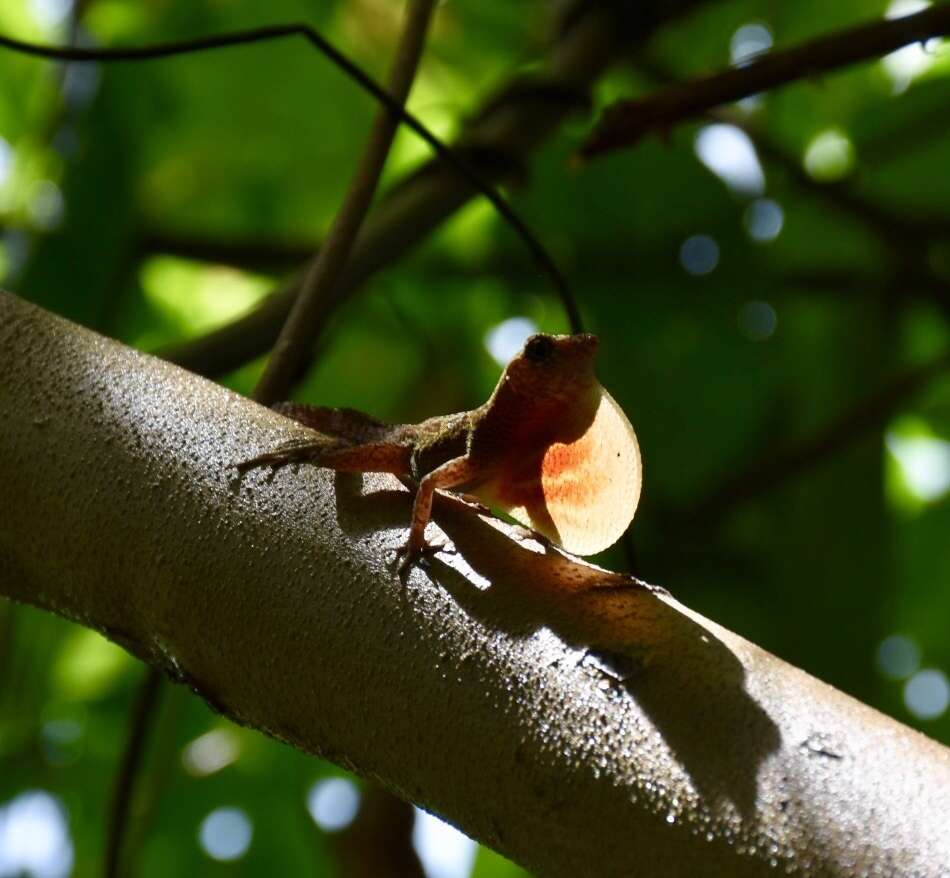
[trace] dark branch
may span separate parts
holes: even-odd
[[[216,263],[250,271],[281,272],[289,270],[310,258],[318,251],[319,243],[315,240],[262,237],[226,237],[194,235],[162,231],[146,231],[138,241],[136,254],[139,259],[156,254],[163,254],[203,262]]]
[[[147,667],[145,678],[138,692],[135,707],[130,722],[121,766],[116,777],[107,832],[106,856],[103,870],[106,878],[114,878],[121,874],[122,845],[136,779],[153,726],[151,719],[161,693],[163,677],[155,668]]]
[[[313,261],[275,345],[274,351],[253,393],[255,400],[268,405],[288,396],[294,383],[309,364],[312,346],[320,331],[325,314],[322,304],[335,288],[349,258],[355,240],[372,202],[399,123],[399,117],[384,106],[377,114],[356,170],[349,184],[342,204],[333,221],[326,240]],[[398,44],[387,90],[401,108],[405,104],[422,54],[434,0],[412,0],[407,9],[406,20]]]
[[[335,308],[341,299],[383,267],[401,257],[471,199],[472,191],[445,164],[431,161],[397,185],[379,202],[355,245],[351,262],[338,288],[339,299],[325,303],[328,310]],[[596,4],[577,3],[578,14],[569,27],[562,28],[550,52],[544,75],[577,91],[588,89],[616,57],[620,47],[644,42],[660,24],[694,7],[698,0],[679,0],[645,10],[628,29],[620,30],[608,10]],[[504,169],[522,165],[570,114],[570,108],[549,100],[540,101],[522,92],[495,101],[491,112],[478,114],[476,123],[469,123],[455,148],[462,148],[481,173],[491,179],[503,179]],[[158,353],[192,371],[209,377],[220,376],[267,352],[296,296],[299,274],[249,314],[198,338]],[[509,162],[500,166],[497,155],[508,156]]]
[[[288,24],[263,27],[231,33],[140,47],[102,49],[39,45],[0,35],[0,46],[39,58],[83,62],[130,62],[145,61],[296,36],[302,37],[326,56],[424,141],[441,159],[452,167],[477,191],[486,197],[522,239],[541,268],[549,277],[564,305],[573,331],[580,331],[581,325],[579,312],[569,287],[547,251],[504,197],[464,159],[443,142],[359,67],[312,28],[304,24]]]
[[[708,520],[717,518],[735,506],[763,494],[842,450],[872,429],[880,429],[911,398],[922,390],[927,384],[950,368],[950,354],[945,353],[928,363],[911,369],[811,438],[761,458],[746,469],[713,490],[693,508],[691,519]]]
[[[588,157],[631,146],[649,131],[667,129],[686,119],[698,116],[707,110],[804,78],[817,75],[888,53],[908,44],[947,34],[950,30],[950,5],[943,4],[898,19],[875,21],[817,39],[786,50],[773,52],[747,65],[675,85],[640,99],[620,101],[607,108],[580,150],[582,156]]]

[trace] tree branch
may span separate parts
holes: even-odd
[[[162,229],[158,230],[145,230],[137,242],[136,257],[140,259],[157,254],[168,255],[204,262],[217,263],[249,271],[269,271],[280,272],[288,270],[310,258],[318,251],[319,241],[313,240],[249,236],[245,237],[230,237],[185,233]]]
[[[0,34],[0,46],[24,54],[45,59],[81,62],[140,62],[257,43],[290,37],[301,37],[326,56],[418,136],[447,164],[476,191],[486,197],[522,239],[538,264],[549,276],[573,322],[578,313],[569,287],[545,248],[509,203],[480,172],[457,151],[447,146],[397,100],[375,82],[371,77],[309,25],[295,23],[261,27],[248,30],[138,47],[112,48],[94,48],[44,45],[26,42]]]
[[[649,131],[668,129],[707,110],[804,78],[817,75],[862,61],[878,57],[912,43],[947,34],[950,30],[950,5],[940,4],[914,14],[895,19],[875,21],[822,37],[789,49],[772,52],[746,65],[672,86],[639,99],[619,101],[608,107],[581,148],[580,154],[588,158],[633,145]]]
[[[319,333],[322,301],[334,288],[348,260],[353,243],[369,209],[399,123],[399,117],[384,107],[378,111],[357,168],[351,180],[342,204],[321,247],[309,269],[253,395],[256,400],[269,405],[287,396],[295,382],[308,365],[314,340]],[[400,106],[406,102],[424,46],[425,39],[435,0],[414,0],[408,6],[403,31],[399,39],[387,91]]]
[[[123,347],[4,294],[0,308],[0,592],[94,627],[197,692],[227,716],[358,771],[444,817],[538,874],[557,876],[629,874],[771,876],[777,867],[811,875],[901,874],[937,877],[950,859],[950,751],[804,674],[675,602],[632,588],[626,578],[581,564],[441,497],[436,520],[453,547],[400,583],[391,560],[409,517],[408,495],[389,477],[350,478],[307,467],[237,480],[227,465],[301,433],[294,423],[182,370]]]
[[[332,296],[324,299],[322,321],[364,281],[405,254],[473,197],[471,186],[453,170],[433,160],[395,187],[373,210],[355,244],[351,258]],[[520,81],[509,90],[504,88],[474,120],[454,148],[464,154],[469,165],[484,178],[494,180],[510,177],[577,107],[576,101],[551,100],[550,96],[521,88]],[[623,47],[628,48],[649,38],[664,23],[698,5],[701,0],[670,0],[642,8],[625,29],[620,29],[608,9],[596,2],[576,3],[577,11],[552,47],[543,80],[556,83],[560,92],[586,93]],[[159,352],[162,356],[207,377],[221,375],[268,351],[296,297],[303,268],[298,274],[248,315],[204,336]]]
[[[861,223],[878,238],[883,246],[892,253],[897,267],[891,289],[919,284],[944,312],[950,314],[950,285],[930,268],[928,251],[934,242],[950,236],[950,226],[943,218],[935,217],[902,216],[883,206],[869,200],[856,189],[853,179],[821,184],[807,174],[798,158],[747,120],[724,108],[703,113],[705,118],[737,127],[745,132],[766,164],[774,165],[799,188],[824,200],[831,206]],[[665,82],[672,78],[669,72],[639,60],[637,66],[640,71]],[[908,297],[906,289],[900,288],[900,295]]]
[[[399,116],[383,106],[377,114],[362,155],[338,214],[303,283],[301,291],[283,327],[273,353],[261,378],[254,389],[253,398],[267,406],[288,395],[295,380],[308,364],[313,339],[320,328],[312,322],[311,314],[318,313],[320,300],[332,289],[347,260],[352,244],[369,208],[400,120]],[[150,669],[141,687],[133,725],[126,743],[125,754],[118,777],[107,841],[106,875],[111,878],[118,874],[119,865],[135,776],[147,738],[154,724],[154,706],[162,681],[158,671]],[[389,93],[400,108],[404,106],[424,47],[426,35],[435,0],[411,0],[397,47],[388,85]]]
[[[690,517],[691,522],[705,521],[720,516],[735,506],[767,492],[844,449],[872,429],[882,429],[889,419],[911,398],[950,368],[950,354],[943,354],[932,361],[908,370],[872,396],[844,414],[819,433],[799,443],[765,456],[726,480],[695,505]]]
[[[109,817],[106,827],[106,850],[103,871],[106,878],[115,878],[122,873],[120,869],[122,861],[123,843],[136,780],[153,726],[151,720],[161,693],[162,675],[151,667],[146,667],[146,674],[137,692],[136,701],[128,727],[122,761],[115,779]]]

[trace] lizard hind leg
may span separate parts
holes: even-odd
[[[390,442],[356,444],[343,440],[320,437],[314,440],[300,440],[289,442],[261,455],[233,465],[242,474],[253,468],[268,466],[276,468],[293,463],[306,463],[343,472],[365,473],[369,472],[390,473],[402,476],[409,475],[409,447]]]
[[[242,475],[252,469],[269,466],[275,469],[292,463],[309,462],[325,454],[329,450],[327,439],[315,440],[292,440],[277,447],[270,451],[246,460],[234,463],[230,465]]]
[[[354,409],[323,407],[291,402],[281,402],[272,406],[273,410],[306,426],[323,434],[347,440],[352,443],[366,443],[383,439],[391,433],[392,426]]]
[[[408,450],[391,439],[391,426],[354,409],[322,407],[290,402],[283,402],[272,406],[275,411],[323,435],[318,438],[293,440],[279,446],[271,451],[232,465],[242,474],[253,468],[268,466],[276,468],[293,463],[309,463],[338,470],[360,472],[376,471],[403,474],[408,473]]]

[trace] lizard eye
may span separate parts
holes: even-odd
[[[544,361],[549,358],[554,349],[554,341],[548,336],[540,334],[530,338],[525,346],[524,355],[532,362],[539,363]]]

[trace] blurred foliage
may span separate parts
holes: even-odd
[[[635,530],[641,572],[693,607],[801,667],[944,742],[950,742],[950,711],[932,709],[950,665],[950,378],[939,377],[892,412],[887,426],[859,433],[847,447],[781,479],[776,488],[697,520],[690,513],[711,490],[761,457],[816,435],[902,372],[947,350],[950,283],[950,45],[937,41],[894,58],[793,85],[729,109],[756,141],[765,174],[765,188],[730,186],[698,160],[695,122],[578,169],[568,162],[591,120],[576,118],[535,158],[529,180],[511,196],[570,277],[589,327],[602,337],[600,376],[637,425],[646,463],[645,491]],[[185,257],[153,242],[316,244],[338,205],[374,108],[364,94],[300,40],[132,65],[53,65],[0,51],[0,281],[43,306],[148,350],[196,335],[254,306],[286,273]],[[565,317],[518,240],[484,203],[474,202],[336,313],[299,397],[407,420],[477,405],[489,394],[499,370],[484,341],[506,319],[522,316],[544,330],[563,331]],[[337,874],[332,834],[318,829],[305,809],[314,782],[341,772],[247,730],[228,726],[182,690],[167,690],[134,814],[132,862],[142,875]],[[47,840],[80,877],[99,872],[110,786],[142,668],[96,635],[28,608],[0,603],[0,808],[42,789],[68,819],[68,838]],[[272,0],[264,8],[251,0],[91,0],[83,8],[81,39],[103,45],[145,43],[277,22],[310,21],[377,76],[383,75],[401,7],[386,0]],[[442,135],[452,136],[485,95],[544,57],[548,4],[441,3],[410,107]],[[726,66],[739,28],[759,23],[779,47],[884,13],[884,4],[871,0],[783,3],[712,1],[655,36],[639,59],[617,66],[596,88],[596,104],[651,89],[657,68],[680,77]],[[63,41],[69,32],[69,0],[3,0],[0,31],[24,38]],[[198,833],[209,813],[222,806],[242,808],[252,828],[247,853],[230,862],[214,862],[202,849]],[[392,185],[427,155],[411,134],[400,133],[386,174]],[[496,854],[481,849],[471,873],[479,878],[524,874]],[[781,209],[773,232],[750,234],[762,195]],[[256,362],[228,377],[228,384],[246,393],[260,370]],[[195,766],[195,740],[212,741],[210,771]],[[601,560],[611,567],[627,563],[617,547]]]

